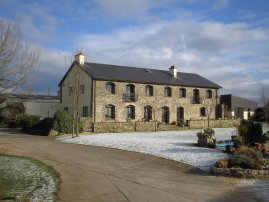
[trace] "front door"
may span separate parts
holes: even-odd
[[[167,107],[163,107],[162,110],[162,122],[168,124],[169,124],[169,108]]]
[[[180,120],[184,120],[184,108],[183,107],[179,107],[178,109],[177,107],[177,122],[180,122]]]

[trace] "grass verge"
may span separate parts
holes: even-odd
[[[57,193],[59,189],[60,182],[60,178],[58,173],[52,168],[37,160],[32,159],[27,157],[22,157],[0,154],[0,201],[45,201],[52,202],[57,200]]]

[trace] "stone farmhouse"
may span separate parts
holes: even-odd
[[[219,92],[220,86],[197,74],[178,72],[176,66],[171,66],[167,71],[154,69],[133,67],[85,62],[85,57],[81,52],[75,56],[75,60],[59,83],[61,107],[72,114],[73,109],[72,98],[78,93],[75,93],[75,86],[79,85],[80,107],[80,117],[86,117],[94,123],[113,122],[153,121],[158,121],[166,124],[179,122],[181,120],[188,120],[207,119],[207,114],[211,119],[216,119],[216,109],[219,102]]]

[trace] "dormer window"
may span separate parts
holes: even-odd
[[[172,95],[172,91],[171,87],[165,87],[164,90],[164,96],[167,97],[171,97]]]
[[[106,91],[112,94],[115,94],[115,84],[111,82],[107,82],[106,85]]]

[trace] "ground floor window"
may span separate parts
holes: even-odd
[[[148,106],[144,107],[144,119],[145,121],[149,121],[152,120],[152,107],[151,106]]]
[[[169,108],[170,107],[163,107],[162,110],[162,122],[168,124],[169,122],[170,115]]]
[[[89,115],[89,107],[88,106],[84,106],[82,112],[83,112],[82,115],[84,117],[88,117]]]
[[[115,106],[110,104],[108,105],[106,105],[106,117],[108,118],[115,119]]]
[[[200,110],[200,116],[205,117],[206,116],[206,112],[205,107],[201,107]]]
[[[135,107],[132,105],[130,105],[126,107],[126,118],[129,119],[135,119]]]
[[[68,110],[69,112],[68,107],[64,107],[64,111],[68,112]]]

